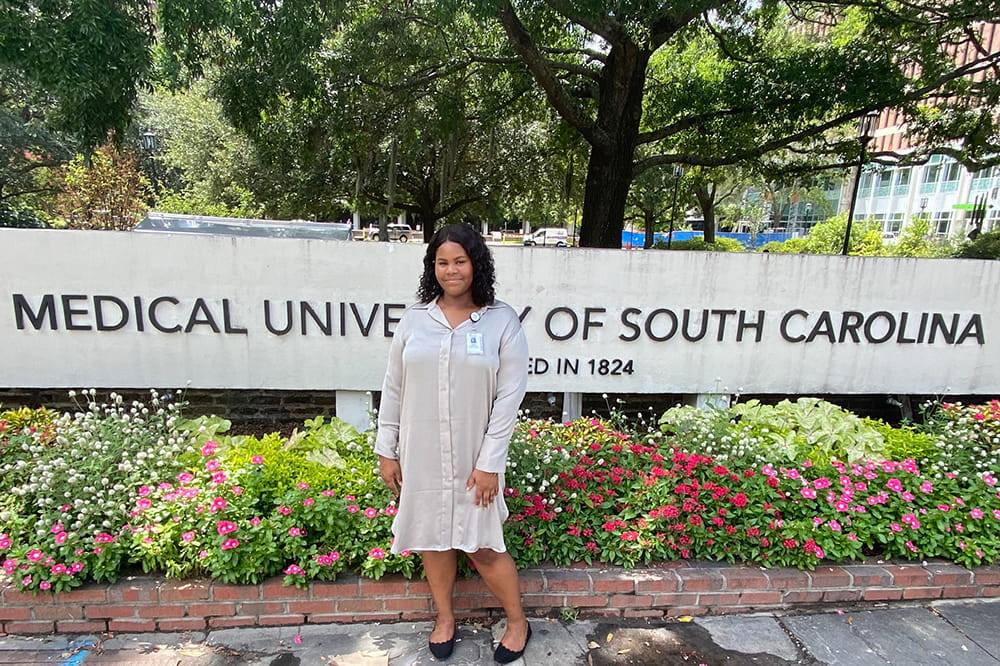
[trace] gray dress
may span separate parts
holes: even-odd
[[[401,462],[402,482],[397,515],[393,523],[393,552],[456,549],[471,553],[482,548],[505,552],[502,524],[509,514],[502,494],[509,441],[526,388],[528,352],[526,340],[515,310],[500,301],[483,308],[453,329],[435,301],[408,307],[394,331],[381,397],[375,453]],[[475,490],[466,490],[466,484],[474,469],[498,474],[501,492],[488,509],[474,506]]]

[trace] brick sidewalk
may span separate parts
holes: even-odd
[[[894,601],[1000,597],[1000,564],[970,569],[945,562],[819,566],[815,571],[679,562],[652,568],[627,570],[615,567],[533,567],[521,571],[522,599],[530,615],[558,617],[565,608],[583,618],[603,619],[740,613]],[[30,595],[18,592],[10,585],[0,588],[0,632],[15,634],[206,631],[234,627],[424,620],[434,617],[427,582],[393,575],[377,581],[346,574],[334,582],[314,582],[308,590],[282,586],[280,576],[258,585],[228,585],[202,579],[178,581],[149,576],[131,577],[112,584],[90,584],[67,593]],[[463,618],[488,618],[500,615],[499,606],[478,578],[457,581],[455,607]]]

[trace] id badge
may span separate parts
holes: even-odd
[[[484,351],[483,340],[483,334],[479,332],[471,332],[467,334],[467,354],[472,355],[483,355]]]

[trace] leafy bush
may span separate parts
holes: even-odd
[[[17,228],[48,228],[51,226],[35,211],[26,207],[15,207],[4,201],[0,201],[0,228],[4,227]]]
[[[693,238],[686,240],[675,240],[670,243],[670,250],[704,251],[741,252],[746,251],[741,243],[735,239],[723,236],[717,236],[714,243],[706,242],[703,237]],[[666,241],[659,239],[653,244],[653,249],[663,250],[668,249]]]
[[[955,256],[960,258],[983,259],[1000,259],[1000,230],[980,234],[975,240],[963,243],[955,252]]]
[[[662,415],[659,429],[617,415],[608,421],[588,417],[565,423],[525,420],[517,426],[511,444],[504,496],[511,513],[505,527],[508,548],[518,564],[600,562],[625,566],[682,558],[813,568],[824,559],[842,561],[873,555],[886,558],[947,558],[964,565],[1000,561],[1000,403],[933,406],[923,425],[898,428],[863,419],[813,397],[769,406],[753,401],[724,409],[673,408]],[[339,420],[313,419],[291,437],[227,437],[227,421],[212,417],[181,418],[178,406],[153,394],[150,408],[112,395],[109,404],[98,404],[92,391],[79,412],[54,419],[50,427],[0,428],[0,544],[3,572],[24,590],[65,590],[88,580],[112,580],[125,574],[130,564],[171,576],[207,575],[231,583],[252,583],[283,572],[286,584],[302,585],[349,570],[377,578],[391,571],[413,576],[420,560],[413,554],[389,555],[395,504],[378,480],[370,439]]]

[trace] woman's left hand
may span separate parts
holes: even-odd
[[[475,490],[474,504],[486,509],[493,503],[499,491],[499,487],[498,474],[485,472],[474,468],[473,474],[469,477],[467,484],[467,490]]]

